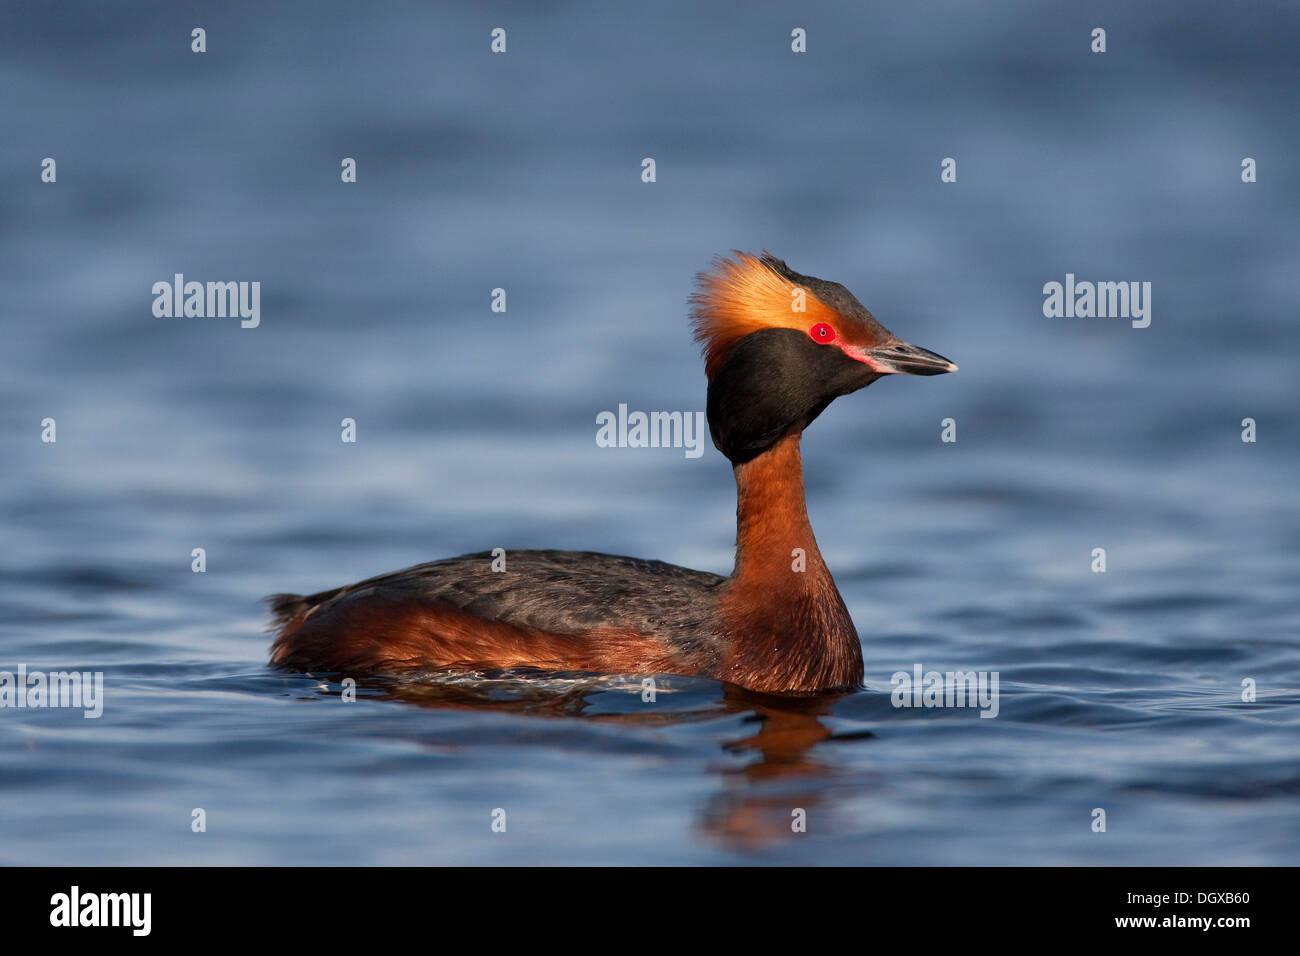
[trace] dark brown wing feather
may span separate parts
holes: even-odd
[[[544,632],[550,635],[621,632],[656,638],[676,656],[703,664],[721,659],[723,649],[714,626],[718,601],[725,577],[660,562],[591,552],[545,551],[513,551],[505,554],[506,571],[492,571],[493,554],[482,552],[415,566],[309,596],[281,594],[268,598],[278,633],[276,661],[303,663],[303,655],[290,647],[298,630],[314,631],[310,644],[322,649],[330,637],[320,631],[325,622],[357,620],[402,608],[455,609],[485,622],[510,626],[522,634]],[[464,615],[457,615],[457,627],[463,627]],[[348,640],[347,633],[338,633],[339,641]]]

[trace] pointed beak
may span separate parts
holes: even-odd
[[[888,345],[864,351],[863,355],[874,369],[881,374],[935,375],[956,371],[958,366],[946,358],[931,351],[908,343],[895,342]]]

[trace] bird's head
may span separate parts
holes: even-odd
[[[735,251],[732,258],[717,258],[711,271],[697,275],[699,289],[691,298],[696,339],[702,343],[708,382],[707,410],[713,442],[735,465],[750,461],[788,434],[801,431],[837,397],[857,390],[888,374],[936,375],[957,370],[956,365],[940,355],[902,341],[881,325],[843,285],[793,272],[784,262],[766,253],[759,257]]]

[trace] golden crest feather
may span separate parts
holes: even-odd
[[[775,258],[765,251],[761,258],[745,252],[733,251],[733,258],[716,257],[710,271],[697,274],[698,290],[690,298],[695,339],[702,344],[707,375],[711,380],[733,346],[747,335],[768,328],[790,328],[807,332],[819,323],[837,323],[843,319],[840,313],[823,303],[809,290],[776,271]]]

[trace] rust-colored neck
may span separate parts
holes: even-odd
[[[815,691],[860,684],[863,676],[860,645],[851,619],[819,551],[807,516],[798,433],[788,436],[756,458],[735,468],[738,491],[736,564],[719,607],[722,624],[732,642],[727,678],[757,691]]]
[[[735,468],[737,487],[737,548],[733,582],[760,585],[777,584],[783,592],[795,587],[805,588],[809,581],[830,576],[821,557],[807,514],[799,437],[796,433],[783,439],[763,454]],[[800,550],[804,557],[804,572],[795,571]]]

